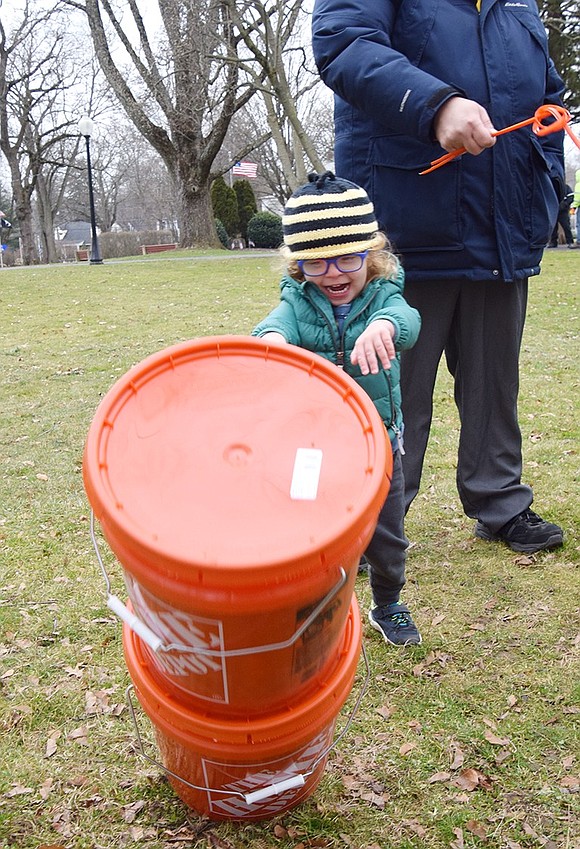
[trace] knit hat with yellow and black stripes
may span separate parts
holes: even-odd
[[[320,174],[310,174],[308,183],[295,191],[286,203],[282,219],[284,243],[292,259],[325,258],[360,252],[384,245],[379,235],[372,202],[363,188],[345,179],[337,178],[330,170]]]

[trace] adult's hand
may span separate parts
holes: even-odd
[[[445,102],[436,114],[433,125],[436,138],[441,146],[448,152],[463,147],[471,154],[478,155],[485,149],[493,146],[497,139],[491,134],[495,129],[487,112],[481,105],[474,101],[456,96]]]

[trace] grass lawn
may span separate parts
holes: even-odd
[[[88,506],[81,475],[83,443],[100,397],[134,364],[162,348],[199,335],[246,334],[278,300],[277,256],[237,255],[149,257],[143,261],[0,270],[0,352],[2,367],[0,470],[0,845],[3,849],[92,849],[196,847],[276,849],[468,849],[580,849],[580,764],[579,397],[578,252],[548,251],[541,276],[531,281],[529,315],[523,348],[520,410],[525,462],[524,478],[536,491],[538,512],[565,527],[564,548],[528,557],[473,538],[473,522],[464,517],[453,485],[458,426],[449,376],[441,368],[436,395],[436,412],[422,489],[409,515],[406,530],[412,542],[404,597],[422,630],[424,645],[407,650],[388,649],[365,621],[363,637],[373,676],[353,724],[330,756],[320,786],[302,805],[277,819],[256,823],[211,823],[184,807],[158,769],[138,756],[125,693],[128,677],[122,654],[119,623],[107,609],[104,583],[90,542]],[[364,615],[370,600],[366,576],[358,577],[356,590]],[[121,571],[110,555],[107,561],[119,585]]]

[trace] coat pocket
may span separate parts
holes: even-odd
[[[398,251],[462,250],[463,246],[461,222],[461,193],[462,173],[461,162],[457,160],[428,175],[420,176],[420,171],[428,168],[431,161],[439,157],[442,151],[439,145],[426,145],[408,136],[394,135],[373,138],[370,143],[368,163],[371,169],[371,191],[380,225]]]
[[[530,247],[543,248],[549,240],[558,215],[559,198],[550,171],[550,166],[545,156],[540,140],[534,135],[530,135],[532,167],[533,179],[530,184],[530,194],[526,208],[528,216],[527,228],[530,235]]]

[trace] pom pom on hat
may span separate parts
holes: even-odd
[[[308,183],[295,191],[286,203],[282,219],[284,243],[293,259],[324,258],[359,252],[382,246],[383,242],[377,234],[378,228],[372,203],[364,189],[348,180],[336,177],[332,172],[328,171],[320,175],[310,174]]]

